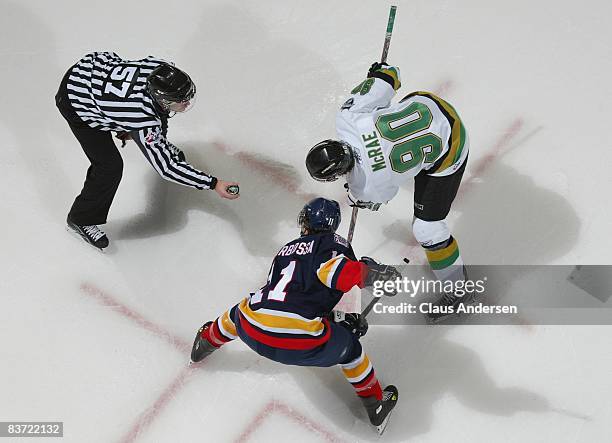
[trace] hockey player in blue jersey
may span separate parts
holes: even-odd
[[[390,385],[382,389],[370,360],[362,348],[358,338],[367,332],[367,322],[357,314],[346,314],[345,320],[337,324],[329,320],[333,309],[344,293],[355,286],[364,287],[373,285],[374,281],[395,279],[400,276],[394,267],[380,264],[367,257],[357,260],[350,244],[335,232],[339,225],[341,217],[338,202],[317,197],[305,205],[299,215],[300,236],[284,245],[273,259],[266,284],[231,308],[214,321],[205,323],[196,334],[191,356],[192,362],[199,362],[226,343],[239,338],[258,354],[280,363],[291,365],[325,367],[340,365],[345,376],[362,401],[370,420],[380,434],[384,431],[390,413],[398,400],[398,392],[395,386]]]

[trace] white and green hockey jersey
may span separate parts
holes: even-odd
[[[354,198],[365,202],[386,203],[396,195],[400,186],[423,170],[434,176],[445,176],[453,173],[462,165],[468,155],[469,145],[465,128],[454,108],[436,95],[426,92],[413,92],[395,104],[390,104],[395,92],[390,84],[380,78],[368,78],[354,89],[338,113],[336,122],[338,137],[352,146],[355,154],[355,166],[347,176],[350,193]]]

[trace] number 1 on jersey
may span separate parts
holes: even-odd
[[[286,289],[292,278],[295,271],[296,265],[296,261],[292,260],[287,267],[284,268],[281,272],[281,277],[278,283],[273,288],[269,290],[267,299],[271,300],[284,301],[286,294]]]
[[[286,288],[292,279],[296,266],[296,261],[292,260],[289,265],[282,269],[281,273],[281,277],[274,287],[269,290],[267,296],[268,300],[284,301],[286,294]],[[255,304],[261,302],[263,295],[262,289],[259,289],[251,298],[251,303]],[[268,282],[268,287],[271,283],[271,279],[273,275],[273,266],[270,272]]]

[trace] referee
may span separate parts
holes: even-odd
[[[109,245],[108,236],[97,226],[106,223],[109,210],[122,176],[123,161],[112,138],[111,131],[124,143],[129,139],[135,141],[147,160],[164,179],[193,188],[214,190],[221,198],[238,199],[237,183],[224,181],[199,170],[188,163],[182,151],[166,139],[168,119],[178,112],[185,112],[191,108],[195,99],[196,87],[189,76],[169,62],[150,56],[140,60],[123,60],[116,53],[96,52],[86,55],[66,72],[56,95],[56,105],[83,149],[91,164],[88,170],[82,191],[76,198],[67,216],[68,226],[93,246],[101,250]]]

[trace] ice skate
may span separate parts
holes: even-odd
[[[68,228],[72,231],[76,233],[88,243],[96,248],[102,252],[109,244],[109,240],[105,233],[96,225],[79,225],[70,220],[68,216],[67,221]]]
[[[202,332],[208,328],[212,325],[211,320],[202,326],[198,331],[195,338],[191,353],[191,362],[196,363],[201,361],[217,349],[204,338],[202,336]]]
[[[371,424],[376,427],[377,432],[382,435],[388,423],[390,415],[398,400],[398,391],[396,387],[392,385],[388,385],[383,391],[383,395],[382,400],[378,400],[374,397],[366,397],[361,399],[368,414]]]

